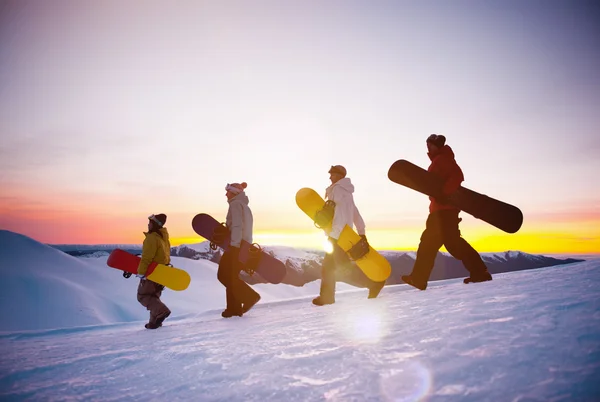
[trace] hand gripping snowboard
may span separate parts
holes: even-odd
[[[286,274],[286,269],[285,264],[261,249],[259,245],[255,244],[251,244],[246,241],[241,242],[239,261],[243,264],[245,271],[251,275],[256,272],[263,278],[269,282],[275,284],[281,283]],[[207,214],[202,213],[195,216],[192,221],[192,227],[197,234],[205,238],[211,242],[211,248],[215,249],[219,247],[225,251],[229,248],[231,239],[230,233],[229,229],[211,216]]]
[[[523,221],[523,215],[520,209],[514,206],[476,192],[464,187],[460,186],[457,191],[447,197],[448,203],[471,215],[488,223],[508,233],[516,233],[520,228]],[[433,197],[442,197],[443,180],[437,176],[405,160],[398,160],[390,167],[387,178],[396,183]]]
[[[189,286],[191,279],[188,273],[181,269],[154,262],[148,266],[146,277],[147,279],[165,286],[170,289],[177,291],[185,290]],[[116,249],[108,256],[107,266],[124,271],[122,276],[129,278],[132,274],[136,274],[141,258],[126,251],[120,249]]]
[[[376,282],[381,282],[386,280],[391,274],[391,266],[388,260],[380,254],[367,243],[363,242],[362,238],[350,227],[346,225],[341,233],[337,243],[347,254],[352,261],[363,271],[368,278]],[[332,224],[334,213],[334,205],[330,201],[326,202],[317,192],[309,188],[301,188],[296,195],[296,202],[300,209],[310,217],[317,227],[329,234],[332,228]]]

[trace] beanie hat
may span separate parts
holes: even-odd
[[[163,227],[165,225],[167,218],[168,217],[164,214],[159,214],[155,215],[153,214],[149,216],[148,219],[156,223],[159,227]]]
[[[233,183],[229,184],[229,183],[225,186],[226,191],[229,191],[235,194],[238,194],[244,191],[244,190],[247,186],[247,182],[242,182],[241,184],[239,183]]]
[[[443,147],[445,144],[446,140],[445,136],[441,135],[432,134],[428,137],[426,142],[429,142],[439,148]]]
[[[346,168],[340,165],[333,165],[328,172],[329,173],[337,173],[341,175],[343,176],[341,177],[345,177],[347,173]]]

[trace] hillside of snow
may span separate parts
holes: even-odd
[[[19,307],[0,310],[0,331],[34,330],[105,324],[120,322],[145,322],[148,318],[148,312],[137,302],[136,295],[138,280],[134,277],[128,279],[122,278],[122,272],[106,266],[107,252],[93,249],[93,253],[80,257],[75,257],[22,235],[7,231],[0,231],[0,250],[1,272],[5,286],[0,298],[1,304]],[[163,300],[177,317],[225,308],[225,290],[216,278],[217,264],[205,259],[196,260],[182,257],[172,257],[172,264],[189,272],[192,280],[189,288],[179,293],[166,289],[163,293]],[[261,303],[271,301],[318,295],[320,283],[320,263],[311,252],[283,247],[273,247],[266,250],[285,260],[287,265],[306,264],[306,260],[314,261],[314,278],[308,282],[303,282],[304,275],[298,274],[296,280],[301,286],[282,284],[276,285],[261,283],[253,285],[262,296]],[[530,263],[539,257],[541,265],[547,258],[512,252],[502,254],[484,255],[486,261],[496,260],[503,267],[523,261]],[[394,255],[402,259],[406,267],[412,267],[413,260],[410,254],[394,254],[390,256],[384,253],[395,264]],[[338,283],[338,291],[357,289],[344,283]],[[206,251],[207,242],[195,246],[197,250]],[[437,260],[441,257],[455,263],[461,263],[440,253]],[[338,278],[343,280],[344,270],[338,269]],[[243,274],[243,278],[251,284],[253,278]],[[387,284],[394,283],[395,270]],[[295,268],[290,268],[288,272],[296,272]],[[366,298],[366,290],[360,290]],[[459,277],[466,276],[462,270]],[[571,265],[561,265],[567,269]]]
[[[0,294],[0,305],[13,307],[0,309],[0,331],[31,330],[58,328],[148,320],[148,312],[137,302],[136,293],[139,280],[134,277],[126,279],[121,276],[123,272],[106,266],[107,254],[77,258],[25,236],[8,231],[0,231],[0,273],[3,279],[3,290]],[[216,280],[217,264],[206,260],[194,260],[173,256],[172,263],[188,272],[192,279],[189,288],[180,292],[165,290],[162,298],[176,316],[199,313],[215,309],[224,309],[225,301],[224,287]],[[262,302],[305,296],[318,296],[320,282],[312,282],[300,287],[285,285],[260,284],[253,286],[262,296]],[[350,285],[340,284],[339,289],[344,290],[352,289]]]
[[[325,251],[309,250],[283,246],[265,246],[263,249],[285,264],[287,273],[282,283],[297,286],[301,286],[321,278],[321,266]],[[507,251],[499,253],[481,253],[482,257],[492,274],[568,264],[585,260],[568,257],[558,258],[539,255],[534,255],[517,251]],[[402,284],[401,276],[411,272],[416,258],[416,252],[379,251],[391,264],[392,272],[385,284]],[[448,253],[439,252],[431,275],[431,281],[446,279],[461,278],[468,276],[461,262],[457,260]],[[210,249],[208,241],[200,243],[179,245],[171,248],[171,255],[190,259],[199,260],[203,259],[218,263],[222,254],[220,249],[214,250]],[[104,245],[99,245],[96,249],[92,246],[75,246],[61,246],[60,249],[72,255],[79,256],[94,256],[107,255],[112,249]],[[364,277],[356,272],[356,267],[349,263],[340,267],[336,273],[338,280],[354,286],[361,287]],[[242,273],[242,279],[251,284],[267,282],[258,275],[251,277]],[[137,254],[141,250],[131,250]]]
[[[309,298],[260,304],[242,318],[222,319],[217,310],[189,316],[169,318],[163,327],[154,331],[145,330],[138,322],[33,332],[13,332],[0,336],[0,400],[55,400],[116,401],[142,400],[223,401],[528,401],[600,401],[600,260],[589,262],[496,275],[492,282],[465,285],[458,279],[434,282],[425,293],[403,285],[387,286],[378,299],[367,300],[361,290],[338,295],[336,304],[323,307],[312,306]]]

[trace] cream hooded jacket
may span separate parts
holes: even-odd
[[[231,241],[230,245],[236,247],[240,247],[242,239],[252,244],[253,216],[249,206],[249,200],[246,194],[243,191],[229,200],[229,207],[226,219],[226,225],[231,232]]]
[[[347,225],[352,228],[354,225],[359,235],[365,235],[365,223],[356,206],[353,197],[354,187],[349,178],[343,178],[336,183],[329,186],[326,190],[326,199],[334,201],[336,205],[331,232],[329,236],[335,239],[338,239],[343,228]]]

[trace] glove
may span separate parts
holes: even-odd
[[[363,235],[359,235],[365,242],[369,242],[367,240],[366,234],[361,234]]]
[[[136,274],[135,276],[141,279],[145,279],[145,275],[141,274]]]

